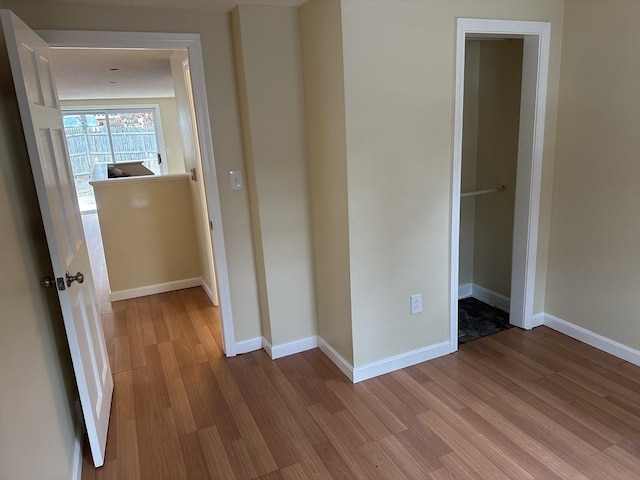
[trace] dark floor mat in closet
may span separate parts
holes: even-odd
[[[509,323],[509,314],[495,307],[485,303],[472,297],[459,300],[459,313],[458,317],[459,331],[458,343],[461,344],[486,336],[491,335],[513,327]]]

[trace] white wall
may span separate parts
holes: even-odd
[[[640,349],[640,50],[640,2],[615,0],[605,2],[589,0],[566,1],[558,122],[557,143],[547,285],[546,312],[633,348]]]
[[[4,480],[65,480],[71,478],[75,441],[75,413],[74,402],[77,394],[73,380],[73,373],[59,305],[55,289],[43,289],[39,284],[41,277],[52,274],[52,270],[19,117],[13,84],[9,75],[9,67],[2,30],[0,26],[0,133],[0,263],[3,273],[0,277],[0,477]]]
[[[243,117],[243,128],[248,184],[251,196],[256,258],[262,271],[258,276],[259,286],[263,299],[262,318],[265,337],[274,346],[317,335],[316,323],[307,172],[308,168],[298,10],[294,8],[241,5],[233,11],[234,43]]]

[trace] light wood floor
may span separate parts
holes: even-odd
[[[640,479],[640,369],[542,326],[530,332],[513,329],[463,345],[457,353],[354,385],[317,349],[271,362],[263,350],[226,360],[222,355],[218,313],[200,288],[102,305],[102,315],[115,382],[105,466],[94,470],[86,450],[82,479],[270,479],[496,479]]]

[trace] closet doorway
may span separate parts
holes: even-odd
[[[457,350],[458,344],[481,335],[466,323],[468,311],[473,317],[475,311],[486,317],[495,316],[497,324],[507,319],[510,325],[528,329],[533,328],[533,308],[542,158],[550,32],[550,23],[471,19],[458,19],[457,36],[456,100],[452,197],[451,316],[450,344],[452,352]],[[459,318],[459,298],[473,297],[500,310],[495,310],[473,300],[463,302],[462,319]],[[489,321],[484,333],[493,329]]]
[[[460,207],[458,340],[460,344],[510,328],[509,322],[513,228],[517,163],[523,44],[522,39],[467,39],[465,46],[465,61],[463,134]]]

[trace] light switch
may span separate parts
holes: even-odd
[[[236,170],[232,171],[229,171],[229,176],[230,186],[231,190],[239,190],[243,189],[243,183],[242,174],[240,170]]]

